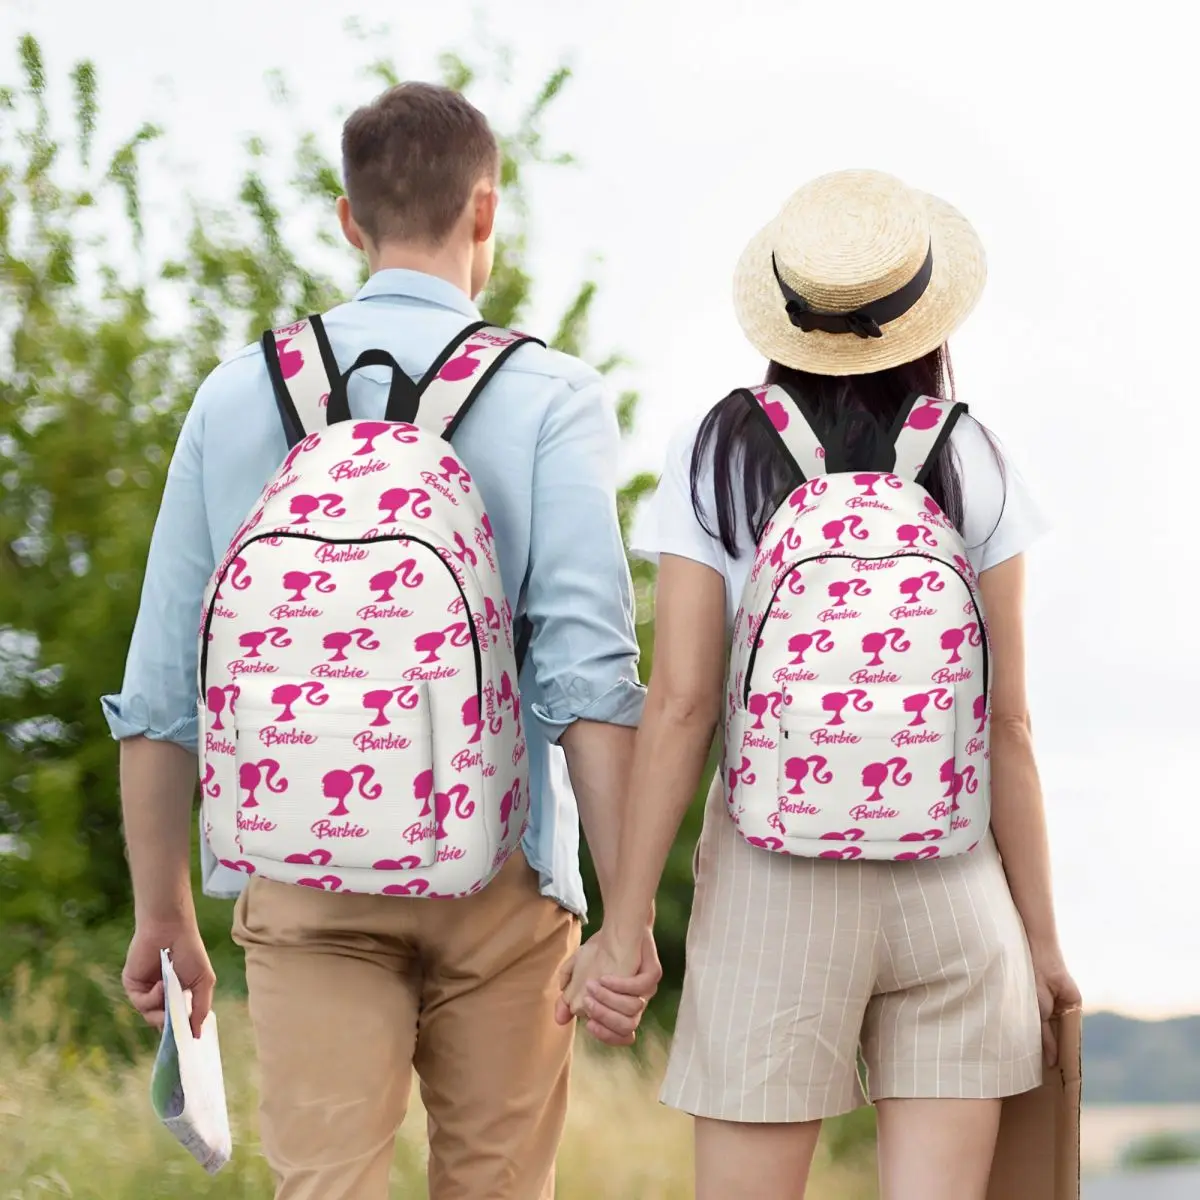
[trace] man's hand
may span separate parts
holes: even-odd
[[[614,1046],[631,1046],[648,1002],[656,992],[662,974],[652,930],[646,928],[640,945],[631,953],[610,946],[603,928],[587,942],[565,966],[560,979],[563,992],[556,1005],[556,1021],[564,1025],[576,1017],[584,1017],[589,1033],[603,1043]]]
[[[185,992],[190,991],[192,1003],[190,1021],[193,1036],[198,1037],[204,1020],[211,1009],[216,979],[194,917],[175,925],[137,926],[130,944],[122,977],[123,988],[132,1004],[152,1027],[161,1031],[165,1018],[165,1002],[160,951],[170,949],[173,968]]]

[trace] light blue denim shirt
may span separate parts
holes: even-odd
[[[557,738],[577,718],[630,726],[639,723],[644,695],[638,679],[631,587],[615,506],[620,437],[611,393],[594,369],[562,353],[527,344],[509,358],[455,435],[455,448],[476,481],[494,527],[505,591],[514,612],[526,611],[535,631],[521,679],[532,789],[531,821],[522,846],[545,894],[582,916],[586,910],[578,860],[579,818]],[[249,347],[218,367],[199,389],[175,449],[150,549],[142,597],[121,693],[102,698],[110,728],[117,739],[144,735],[196,749],[197,635],[204,589],[216,562],[288,451],[260,347]],[[420,378],[442,348],[480,314],[466,296],[446,280],[393,268],[375,274],[353,300],[328,313],[324,324],[343,370],[370,347],[387,349],[411,377]],[[354,417],[378,420],[385,409],[389,374],[383,368],[364,368],[351,379],[350,396]],[[225,896],[240,885],[240,877],[210,884],[211,855],[206,853],[206,890]]]

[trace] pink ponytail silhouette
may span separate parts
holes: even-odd
[[[747,843],[755,847],[775,852],[783,852],[783,842],[780,838],[771,836],[765,837],[750,836],[745,839]]]
[[[424,576],[417,568],[416,560],[411,558],[405,560],[392,570],[385,570],[376,574],[369,580],[368,585],[371,590],[377,593],[376,603],[387,603],[395,600],[391,591],[399,585],[409,589],[417,588],[424,580]]]
[[[286,863],[301,865],[326,866],[332,861],[332,855],[330,851],[319,848],[307,853],[294,853],[284,858]]]
[[[743,783],[749,786],[753,786],[757,779],[751,768],[752,764],[748,757],[742,756],[739,766],[728,768],[728,793],[731,801],[738,784]]]
[[[289,510],[296,518],[292,525],[308,524],[311,515],[319,510],[324,516],[335,518],[346,515],[341,494],[325,493],[319,495],[301,494],[294,496],[290,501]]]
[[[328,875],[318,878],[302,878],[296,881],[298,885],[329,891],[337,891],[342,890],[342,881],[339,877],[332,875]]]
[[[792,785],[788,790],[790,794],[805,795],[803,784],[811,773],[812,781],[818,784],[829,784],[833,779],[832,773],[828,768],[828,760],[819,754],[806,757],[794,757],[786,760],[784,774]]]
[[[281,706],[281,711],[274,719],[278,722],[290,722],[296,719],[293,709],[294,705],[303,698],[311,706],[322,706],[328,702],[329,696],[322,683],[314,681],[306,681],[299,684],[281,684],[272,691],[271,704]]]
[[[840,549],[844,547],[843,537],[848,536],[856,540],[864,540],[869,537],[869,532],[866,528],[861,518],[856,515],[852,515],[827,522],[822,528],[822,536],[831,543],[831,549]]]
[[[941,645],[943,649],[951,652],[948,661],[949,666],[961,662],[960,650],[965,640],[971,647],[979,647],[982,642],[977,622],[971,622],[960,627],[947,630],[942,634]]]
[[[314,587],[319,593],[326,594],[336,591],[336,587],[330,574],[322,570],[307,572],[293,570],[286,573],[282,579],[282,586],[292,593],[288,598],[289,603],[303,603],[306,599],[305,593],[309,587]]]
[[[928,845],[917,851],[908,851],[899,853],[894,857],[894,861],[909,861],[930,859],[939,857],[939,850],[937,846]]]
[[[363,694],[362,705],[365,709],[376,713],[375,719],[370,723],[370,727],[390,726],[391,722],[385,711],[394,699],[398,708],[407,712],[415,709],[419,703],[419,694],[415,688],[407,684],[393,689],[373,689]]]
[[[462,493],[469,494],[471,490],[472,477],[462,464],[452,457],[446,456],[440,460],[440,476],[445,482],[449,483],[453,481],[457,483]]]
[[[804,665],[804,655],[811,649],[819,653],[827,653],[835,648],[832,637],[827,630],[822,629],[813,633],[802,633],[794,635],[789,639],[788,650],[793,656],[790,665]]]
[[[411,895],[422,896],[427,892],[429,885],[427,880],[421,879],[415,879],[405,883],[388,885],[381,890],[383,895],[406,896]]]
[[[469,343],[464,345],[460,353],[446,362],[441,368],[438,374],[438,378],[452,382],[459,382],[470,378],[480,366],[480,360],[473,356],[487,348],[485,344],[477,344]]]
[[[507,839],[509,835],[510,820],[520,807],[521,797],[520,782],[518,778],[502,797],[500,807],[500,817],[502,824],[502,838]]]
[[[903,711],[914,714],[913,720],[909,722],[909,728],[926,724],[924,714],[931,702],[937,711],[948,711],[953,707],[954,701],[953,693],[944,688],[939,687],[926,692],[915,693],[906,697],[903,703]]]
[[[896,532],[897,539],[909,550],[913,550],[918,541],[931,548],[935,548],[938,544],[928,527],[905,523],[899,526]]]
[[[939,423],[944,415],[941,407],[937,402],[927,398],[922,398],[919,405],[912,407],[903,427],[921,431],[933,430]]]
[[[435,836],[438,840],[445,840],[447,835],[443,824],[452,811],[458,819],[469,819],[475,811],[475,803],[469,799],[469,790],[466,784],[459,783],[452,786],[444,793],[434,793],[434,814],[437,825]]]
[[[871,594],[871,588],[861,579],[856,578],[848,581],[836,581],[828,585],[828,594],[834,601],[834,607],[841,607],[847,604],[847,595],[851,593],[856,596],[866,596]]]
[[[960,773],[955,771],[956,761],[952,757],[942,764],[939,774],[940,781],[947,785],[943,798],[952,800],[952,810],[958,809],[957,798],[963,792],[973,794],[977,792],[979,784],[974,767],[969,765]]]
[[[816,497],[825,493],[827,489],[827,483],[824,477],[817,476],[792,492],[788,499],[789,506],[797,510],[805,507],[810,497]]]
[[[253,578],[249,575],[245,559],[239,556],[233,559],[226,580],[234,591],[246,590],[253,582]]]
[[[291,645],[291,640],[287,628],[276,626],[262,631],[249,631],[240,635],[238,640],[239,646],[246,650],[246,658],[260,658],[259,650],[266,642],[275,648],[284,648]]]
[[[239,769],[239,787],[247,793],[241,804],[243,808],[259,807],[256,791],[261,786],[265,786],[270,793],[280,794],[288,790],[288,780],[282,776],[280,763],[273,759],[265,759],[258,762],[244,762]]]
[[[947,524],[944,512],[932,497],[927,496],[923,502],[923,510],[927,516],[939,523]]]
[[[472,730],[468,745],[474,745],[480,742],[484,723],[481,716],[479,699],[477,695],[472,695],[462,704],[462,722],[465,727]]]
[[[898,653],[906,652],[912,647],[902,628],[896,627],[882,632],[872,632],[865,635],[862,640],[862,651],[870,656],[867,665],[871,667],[881,666],[883,662],[882,653],[887,647]]]
[[[423,806],[419,814],[420,818],[426,818],[432,814],[431,804],[434,788],[434,774],[432,769],[426,769],[418,774],[414,780],[413,789],[415,799],[422,802]]]
[[[202,789],[205,795],[213,799],[219,798],[221,794],[221,785],[215,781],[216,768],[214,763],[208,763],[201,784]]]
[[[205,698],[207,708],[213,716],[213,722],[210,727],[212,731],[220,731],[226,729],[221,719],[223,713],[227,707],[231,716],[235,715],[235,705],[241,689],[235,684],[220,687],[214,686],[208,687]]]
[[[399,859],[382,859],[375,862],[372,869],[380,871],[402,871],[415,869],[423,865],[420,856],[410,855]]]
[[[854,860],[862,857],[862,851],[860,847],[850,845],[840,849],[823,851],[818,856],[823,859],[840,860]]]
[[[779,692],[772,692],[768,693],[755,693],[751,695],[747,703],[747,711],[756,718],[753,729],[760,730],[764,728],[763,717],[769,712],[771,717],[778,718],[783,700],[783,695]]]
[[[882,786],[891,778],[891,782],[900,787],[907,786],[912,780],[911,772],[907,771],[908,761],[903,757],[894,757],[884,762],[871,763],[862,769],[862,785],[871,790],[864,802],[869,804],[880,802],[883,798]]]
[[[829,692],[822,697],[822,707],[825,712],[833,713],[832,718],[825,723],[829,726],[836,726],[845,724],[842,714],[848,705],[855,711],[865,713],[872,710],[873,704],[863,689],[853,688],[845,692]]]
[[[391,524],[397,521],[397,514],[406,507],[410,507],[413,516],[422,520],[427,519],[432,513],[428,491],[420,488],[409,489],[398,487],[386,490],[379,497],[378,506],[381,512],[386,514],[382,519],[382,524]]]
[[[854,475],[853,482],[862,489],[860,494],[867,497],[876,497],[875,486],[885,486],[892,489],[899,489],[903,487],[903,482],[893,474],[887,473],[864,473]]]
[[[987,697],[984,693],[975,698],[973,705],[973,716],[978,722],[976,734],[982,734],[986,728],[987,720]]]
[[[336,800],[336,805],[328,814],[332,817],[348,815],[349,811],[345,802],[351,793],[357,790],[358,795],[367,800],[377,800],[382,794],[382,786],[374,782],[375,770],[367,764],[357,764],[348,770],[336,769],[325,774],[322,779],[323,793],[326,798]]]
[[[381,436],[389,433],[396,442],[404,444],[414,443],[417,439],[418,431],[416,427],[407,423],[395,423],[379,421],[365,421],[354,424],[350,435],[356,440],[362,441],[363,445],[353,452],[355,456],[367,456],[376,452],[375,442]]]
[[[760,405],[768,417],[772,425],[777,431],[782,432],[787,429],[790,423],[790,418],[785,406],[764,392],[759,397]]]
[[[454,535],[455,548],[452,552],[456,558],[465,565],[475,567],[479,561],[473,549],[468,546],[464,540],[461,533],[456,531]]]
[[[926,589],[931,592],[939,592],[945,588],[944,582],[935,571],[930,570],[918,576],[907,579],[900,583],[899,589],[903,595],[903,603],[909,605],[916,605],[921,590]]]
[[[363,650],[371,651],[379,649],[380,644],[370,628],[358,628],[350,631],[335,631],[325,635],[322,641],[323,648],[334,652],[327,661],[334,663],[347,661],[346,649],[352,644]]]
[[[421,660],[422,665],[436,663],[439,659],[438,650],[449,640],[450,645],[458,647],[465,646],[471,642],[470,626],[463,622],[457,622],[439,631],[431,631],[414,639],[414,650],[427,656]]]

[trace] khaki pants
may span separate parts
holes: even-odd
[[[579,943],[579,921],[538,892],[536,876],[518,851],[486,889],[469,898],[442,901],[336,893],[254,879],[235,907],[234,939],[245,949],[250,1005],[262,1078],[261,1134],[264,1151],[278,1181],[276,1200],[385,1200],[396,1132],[405,1115],[415,1066],[428,1115],[430,1200],[552,1200],[555,1156],[566,1113],[573,1027],[558,1027],[553,1018],[557,971]]]

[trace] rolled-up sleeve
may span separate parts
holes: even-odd
[[[599,377],[579,388],[567,389],[549,405],[541,430],[533,473],[530,558],[525,611],[534,628],[529,653],[541,701],[530,708],[550,740],[556,743],[567,726],[580,719],[634,727],[640,720],[645,695],[636,672],[639,654],[633,616],[632,586],[616,510],[620,437],[613,401]]]
[[[140,736],[174,742],[194,751],[197,741],[197,668],[199,628],[204,591],[215,564],[204,501],[201,461],[203,387],[183,426],[172,460],[150,547],[140,603],[120,693],[102,696],[101,704],[113,736],[119,740]]]

